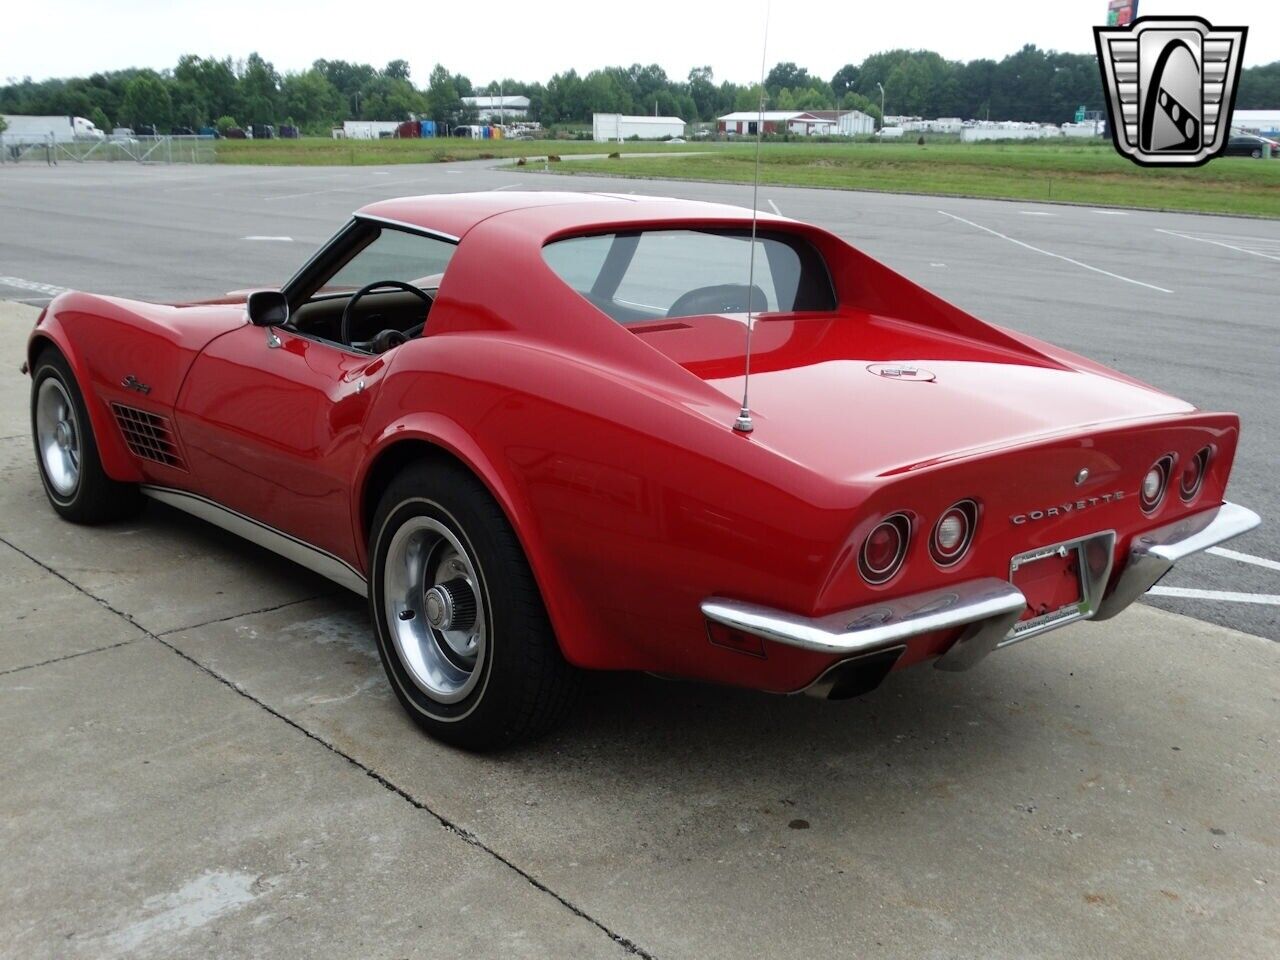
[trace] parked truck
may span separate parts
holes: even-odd
[[[33,116],[29,115],[2,115],[6,127],[0,135],[9,143],[39,142],[64,142],[102,140],[105,134],[90,121],[82,117],[66,115]]]

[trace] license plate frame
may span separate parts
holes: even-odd
[[[1015,555],[1010,561],[1009,578],[1012,584],[1016,572],[1025,565],[1055,556],[1068,557],[1075,554],[1079,584],[1079,599],[1056,609],[1015,623],[998,646],[1005,646],[1073,622],[1090,618],[1097,612],[1109,581],[1113,564],[1116,535],[1114,530],[1107,530],[1041,547]]]

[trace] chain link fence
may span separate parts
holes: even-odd
[[[60,163],[120,162],[175,164],[213,163],[216,159],[216,140],[209,136],[112,137],[101,140],[63,142],[12,138],[0,132],[0,163],[43,163],[54,166]]]

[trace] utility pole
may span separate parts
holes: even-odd
[[[881,93],[881,129],[883,129],[885,124],[885,90],[883,84],[878,81],[877,86]]]

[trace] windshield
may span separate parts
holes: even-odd
[[[749,230],[732,230],[655,230],[595,235],[558,240],[544,247],[544,259],[563,281],[621,324],[679,317],[756,312],[828,311],[835,309],[835,298],[824,261],[804,238],[780,232],[760,232],[756,238],[752,282],[747,284],[752,242]]]
[[[425,288],[435,288],[456,249],[456,244],[437,238],[390,228],[381,228],[367,243],[326,281],[319,292],[326,293],[355,290],[372,282],[394,280]]]

